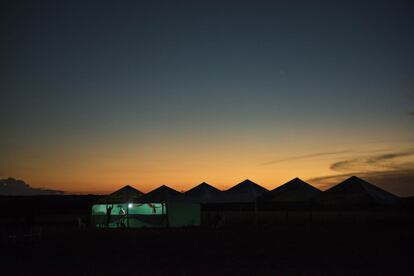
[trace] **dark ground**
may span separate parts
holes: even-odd
[[[369,224],[332,224],[320,225],[281,225],[264,228],[228,228],[222,229],[200,228],[174,229],[116,229],[112,230],[98,229],[85,229],[54,227],[44,228],[41,240],[30,242],[2,245],[0,275],[90,275],[142,275],[146,274],[159,275],[238,275],[242,274],[255,275],[413,275],[414,257],[414,225],[410,224],[373,223]]]
[[[354,220],[340,223],[334,221],[328,222],[278,223],[273,225],[254,227],[247,222],[238,228],[231,227],[219,229],[214,229],[206,227],[175,229],[95,229],[88,226],[80,230],[77,221],[78,216],[89,226],[91,204],[100,197],[92,196],[49,196],[15,197],[0,197],[0,275],[149,275],[293,275],[413,275],[414,259],[414,221],[412,216],[407,221],[377,221],[365,222]],[[42,227],[41,235],[31,241],[22,238],[24,231],[15,241],[8,239],[9,233],[18,233],[22,224]],[[412,215],[413,205],[411,200],[411,205],[404,205],[401,210]]]

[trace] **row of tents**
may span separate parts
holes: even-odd
[[[99,200],[100,203],[139,202],[143,203],[154,202],[182,201],[195,202],[203,204],[226,203],[285,202],[283,203],[316,202],[324,204],[348,204],[371,203],[385,205],[393,204],[398,202],[398,197],[356,176],[353,176],[323,192],[302,180],[297,177],[288,182],[272,190],[269,190],[247,179],[225,191],[222,191],[204,182],[189,190],[183,193],[177,191],[165,185],[161,186],[146,194],[128,185],[113,193]]]
[[[270,191],[263,187],[249,180],[244,181],[227,190],[222,191],[206,183],[202,183],[195,187],[183,193],[177,191],[165,185],[161,186],[146,194],[128,185],[113,193],[99,199],[92,207],[92,223],[97,227],[115,228],[124,227],[138,228],[143,227],[172,227],[197,226],[201,224],[202,211],[204,207],[204,216],[212,212],[216,213],[230,210],[235,207],[239,211],[247,206],[247,210],[254,210],[254,218],[258,217],[256,212],[266,210],[266,206],[277,210],[294,207],[305,210],[314,205],[324,206],[359,206],[365,205],[374,206],[395,206],[399,201],[398,197],[360,178],[353,176],[323,192],[300,179],[296,178]]]

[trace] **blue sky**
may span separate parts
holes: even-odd
[[[258,171],[255,166],[275,160],[323,152],[342,151],[351,148],[374,150],[371,143],[375,141],[377,149],[386,149],[390,152],[404,152],[412,148],[414,98],[413,71],[414,67],[413,4],[408,1],[269,1],[103,1],[38,2],[24,1],[8,4],[2,17],[2,71],[0,111],[2,127],[8,131],[2,138],[1,176],[23,178],[36,185],[50,185],[60,189],[104,190],[122,182],[144,181],[147,187],[163,182],[190,183],[217,175],[213,180],[226,186],[238,176],[229,177],[239,171],[225,167],[229,161],[270,185],[271,173]],[[96,174],[115,165],[127,167],[134,164],[128,172],[111,175],[102,188],[96,182],[103,182]],[[290,172],[275,173],[273,182],[281,182],[306,170],[306,164],[291,164]],[[85,161],[99,163],[96,168],[70,167],[73,177],[68,178],[69,172],[51,165],[80,163]],[[200,155],[216,164],[214,170],[203,163],[196,164],[193,172],[186,172],[187,164]],[[320,164],[318,168],[312,166],[314,173],[304,173],[309,179],[329,175],[329,164]],[[152,178],[148,175],[175,166],[175,174]],[[220,151],[231,157],[216,157]],[[226,172],[215,173],[220,168]]]

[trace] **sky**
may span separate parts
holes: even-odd
[[[1,9],[0,82],[0,178],[21,178],[33,187],[52,189],[74,193],[109,193],[127,184],[146,192],[164,184],[183,192],[204,181],[222,189],[227,189],[247,178],[271,190],[296,176],[324,190],[351,175],[358,175],[385,189],[403,196],[414,195],[414,10],[412,1],[146,1],[5,1]]]

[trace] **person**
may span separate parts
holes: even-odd
[[[119,226],[123,228],[125,228],[126,227],[125,222],[126,211],[125,210],[122,206],[119,211],[120,218],[119,222]]]
[[[151,209],[152,207],[152,214],[156,214],[156,205],[154,204],[148,203],[148,205]]]
[[[108,204],[106,207],[106,220],[107,218],[106,224],[108,228],[110,223],[111,219],[111,214],[113,207],[113,205],[109,206]]]

